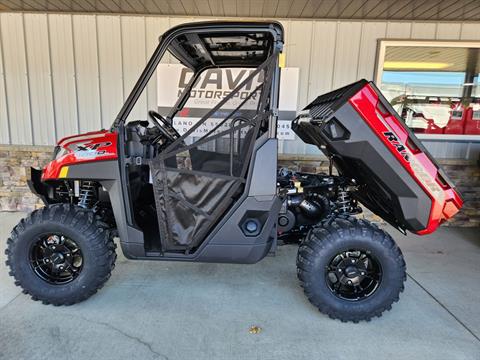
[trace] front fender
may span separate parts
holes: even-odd
[[[117,160],[111,160],[109,161],[100,161],[76,164],[65,166],[66,170],[61,174],[62,176],[54,179],[42,180],[42,170],[31,168],[29,180],[27,180],[28,185],[32,192],[36,195],[47,205],[52,203],[54,185],[61,181],[89,180],[96,181],[108,192],[110,202],[121,243],[123,253],[128,258],[145,257],[144,242],[144,233],[133,224],[128,222],[126,210],[129,205],[124,195],[120,174],[119,164]]]

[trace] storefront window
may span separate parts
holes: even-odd
[[[376,83],[410,128],[419,134],[443,135],[436,137],[446,138],[450,135],[469,137],[480,137],[480,93],[478,87],[478,77],[480,69],[480,43],[463,42],[413,41],[385,41],[380,41],[378,56],[378,66],[376,74]]]

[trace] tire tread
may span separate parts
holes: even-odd
[[[5,253],[7,257],[6,264],[10,269],[9,273],[15,280],[15,285],[22,287],[24,293],[29,295],[34,301],[40,301],[44,304],[51,304],[56,306],[65,305],[72,305],[85,300],[102,288],[111,275],[111,272],[114,268],[117,255],[115,251],[116,246],[113,240],[113,232],[100,217],[90,210],[67,204],[55,204],[35,210],[17,224],[12,231],[7,241],[7,246]],[[21,234],[31,227],[45,222],[56,221],[57,218],[63,225],[72,227],[86,236],[95,249],[96,254],[94,260],[97,266],[102,269],[95,278],[93,282],[84,288],[82,292],[73,297],[53,298],[41,297],[27,284],[22,283],[16,271],[18,264],[15,264],[12,256],[17,250],[17,246],[21,246],[18,241]]]
[[[321,311],[333,319],[338,319],[344,322],[350,321],[357,323],[360,321],[369,321],[375,317],[379,317],[386,311],[390,310],[392,303],[399,301],[399,295],[404,289],[404,283],[406,280],[406,265],[400,249],[390,235],[375,225],[365,220],[360,220],[350,216],[348,217],[337,218],[333,221],[324,221],[311,230],[299,247],[297,259],[297,275],[305,294],[311,303]],[[372,310],[360,315],[351,314],[335,310],[321,299],[312,293],[311,285],[309,281],[310,275],[313,270],[313,261],[329,243],[335,242],[338,237],[344,237],[350,235],[361,235],[371,237],[372,241],[380,243],[383,247],[388,249],[399,269],[403,273],[401,285],[398,292],[381,307]]]

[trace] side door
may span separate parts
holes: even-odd
[[[218,69],[214,73],[206,71],[204,75],[197,83],[198,88],[191,91],[190,97],[180,114],[193,113],[202,116],[196,119],[174,118],[173,125],[184,135],[151,161],[153,186],[163,251],[192,251],[200,245],[211,229],[234,203],[243,192],[254,143],[260,134],[268,130],[269,96],[271,89],[271,80],[274,62],[270,62],[256,69],[222,69],[222,76],[226,79],[243,74],[233,89],[217,89],[218,79],[208,81],[208,77],[219,76]],[[221,92],[218,103],[210,108],[198,107],[202,104],[211,102],[207,101],[212,92]],[[192,124],[187,129],[185,124]],[[234,71],[228,75],[228,70]],[[202,89],[203,84],[207,85]]]

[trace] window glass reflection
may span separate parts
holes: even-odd
[[[457,134],[480,135],[480,95],[478,87],[479,61],[479,48],[415,46],[386,46],[380,88],[387,98],[406,121],[407,125],[417,133],[436,134]]]

